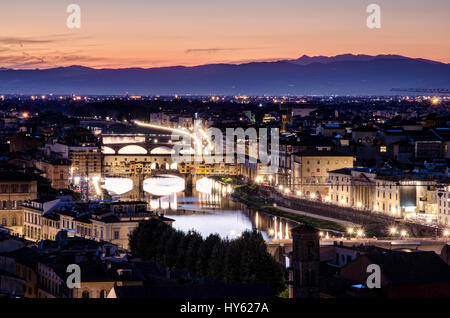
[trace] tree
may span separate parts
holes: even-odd
[[[198,256],[196,268],[197,273],[201,275],[205,276],[209,275],[209,266],[211,258],[213,253],[213,249],[216,244],[220,243],[221,240],[219,234],[210,234],[204,241],[200,246],[198,250]]]
[[[152,219],[141,223],[130,235],[130,249],[132,253],[146,259],[153,259],[172,269],[186,269],[193,273],[210,277],[230,283],[250,283],[254,282],[264,283],[277,294],[284,290],[285,286],[284,275],[286,270],[268,252],[263,237],[256,231],[246,231],[239,238],[234,240],[222,239],[216,234],[208,236],[205,240],[196,231],[191,231],[187,234],[183,232],[175,230],[169,225],[157,219]]]
[[[223,280],[224,276],[224,262],[227,246],[230,243],[227,241],[223,241],[218,242],[214,246],[212,250],[211,256],[210,258],[208,275],[214,277],[214,278]]]
[[[188,241],[186,253],[185,266],[188,270],[192,272],[196,272],[196,267],[198,256],[198,251],[200,247],[200,246],[204,245],[203,239],[202,239],[201,235],[193,231],[192,230],[188,236]]]

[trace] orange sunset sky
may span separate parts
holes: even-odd
[[[372,54],[393,54],[430,59],[450,64],[450,0],[372,0],[368,1],[354,0],[258,0],[154,0],[15,0],[1,2],[0,37],[0,67],[23,69],[44,68],[73,65],[82,65],[99,68],[146,67],[182,65],[190,66],[211,63],[238,63],[297,58],[303,55]],[[366,25],[366,6],[372,2],[381,6],[381,29],[369,29]],[[71,2],[81,6],[81,29],[70,29],[65,25],[68,14],[65,9]]]

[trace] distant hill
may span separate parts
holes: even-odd
[[[319,56],[313,57],[303,56],[298,59],[269,62],[256,62],[237,65],[233,64],[213,64],[191,67],[178,66],[157,68],[95,69],[76,65],[42,70],[22,70],[0,69],[0,94],[42,94],[46,93],[63,94],[117,94],[162,95],[182,94],[205,95],[213,94],[232,95],[240,94],[255,95],[281,95],[285,94],[298,95],[378,95],[399,94],[390,90],[394,88],[450,88],[450,64],[421,59],[416,59],[395,55],[380,55],[376,56],[344,54],[332,57]]]

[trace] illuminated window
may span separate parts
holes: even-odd
[[[386,152],[387,151],[387,147],[385,146],[380,146],[380,152]]]

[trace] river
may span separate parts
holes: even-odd
[[[290,239],[290,230],[296,223],[281,217],[269,215],[255,210],[249,209],[242,203],[233,201],[231,194],[231,187],[227,185],[210,178],[204,178],[198,181],[191,194],[186,194],[185,190],[180,191],[179,178],[175,177],[147,179],[145,184],[152,185],[143,190],[156,195],[149,201],[149,206],[152,211],[157,211],[175,220],[172,227],[187,232],[194,230],[206,238],[210,234],[217,233],[223,238],[236,239],[243,231],[255,229],[261,232],[264,239]]]

